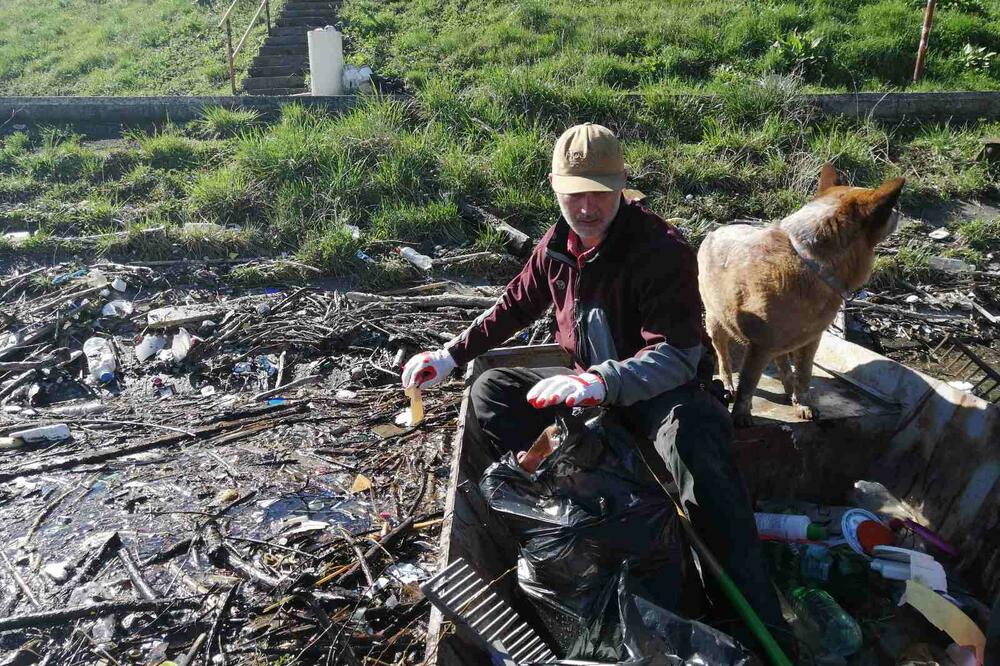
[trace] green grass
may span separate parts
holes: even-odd
[[[0,89],[6,95],[120,95],[229,94],[229,78],[224,49],[224,32],[216,26],[229,2],[195,2],[188,0],[4,0],[0,5]],[[237,56],[237,84],[242,77],[265,30],[259,24],[248,38],[247,48]],[[242,0],[234,12],[234,42],[243,33],[257,5],[247,0]]]
[[[671,0],[643,4],[630,0],[583,3],[566,0],[506,2],[498,0],[347,0],[343,7],[353,59],[378,64],[382,74],[404,79],[417,91],[447,80],[461,90],[485,90],[512,112],[557,108],[562,102],[598,108],[617,92],[648,92],[664,86],[677,90],[707,89],[722,90],[732,81],[770,74],[801,74],[811,88],[840,90],[900,88],[909,84],[922,23],[924,2],[915,0],[814,0],[810,2],[726,0]],[[922,88],[945,89],[1000,89],[1000,62],[962,53],[965,46],[1000,52],[1000,4],[994,0],[967,0],[938,4]]]

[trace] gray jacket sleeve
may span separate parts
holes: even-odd
[[[642,351],[637,355],[622,361],[608,360],[589,368],[603,379],[607,389],[605,404],[628,405],[648,399],[687,383],[695,378],[698,365],[704,350],[701,344],[688,348],[678,348],[667,343],[659,343]]]

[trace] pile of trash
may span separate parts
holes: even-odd
[[[850,506],[824,506],[804,502],[758,501],[757,524],[781,595],[786,618],[799,642],[801,663],[930,663],[974,666],[983,662],[991,610],[974,596],[948,568],[959,554],[955,547],[920,522],[919,513],[898,499],[880,483],[862,480],[855,482]]]
[[[312,288],[235,290],[207,263],[162,266],[103,263],[82,267],[63,265],[13,272],[0,280],[0,663],[265,663],[281,656],[305,663],[417,663],[422,660],[429,607],[416,586],[435,570],[461,382],[418,396],[404,396],[399,387],[399,365],[411,352],[441,344],[463,328],[495,297],[482,289],[440,294],[425,286],[391,296]],[[413,418],[417,399],[425,406],[424,420]]]
[[[522,458],[510,453],[486,470],[480,483],[483,496],[518,540],[517,581],[566,659],[597,663],[750,663],[750,653],[728,634],[734,627],[712,627],[692,619],[699,610],[690,602],[693,567],[674,507],[652,477],[632,436],[605,413],[583,424],[577,417],[559,416],[556,421],[558,437],[542,438]],[[797,664],[931,664],[973,666],[983,663],[991,611],[948,570],[960,554],[953,545],[924,525],[918,513],[877,482],[860,480],[854,484],[850,506],[827,506],[798,501],[759,501],[756,522],[792,636],[771,634],[785,646],[796,645]]]

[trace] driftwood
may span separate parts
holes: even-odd
[[[162,612],[172,608],[199,608],[202,603],[202,599],[165,599],[150,601],[118,601],[104,602],[5,618],[0,618],[0,632],[19,628],[56,626],[77,619],[115,614],[142,612]]]
[[[475,205],[460,199],[458,205],[460,210],[465,216],[500,232],[505,237],[507,250],[517,256],[527,256],[532,250],[532,240],[528,235],[518,230],[491,213]]]
[[[478,296],[440,295],[397,297],[355,292],[349,292],[345,294],[348,300],[358,303],[389,303],[410,306],[420,308],[424,307],[433,308],[445,306],[453,306],[471,308],[484,308],[493,306],[496,302],[496,298]]]
[[[173,445],[192,438],[189,433],[176,433],[123,447],[106,447],[81,456],[34,463],[0,474],[0,482],[5,482],[19,477],[100,462],[147,451],[155,448]],[[274,412],[267,415],[263,422],[255,418],[250,421],[245,419],[215,423],[194,428],[191,432],[197,439],[208,439],[231,430],[241,430],[252,425],[263,428],[275,425],[281,418],[306,411],[308,407],[303,403],[294,403],[267,407]]]
[[[254,397],[255,400],[264,400],[291,389],[307,385],[318,383],[322,380],[322,375],[311,375],[294,380],[276,388],[256,394]]]

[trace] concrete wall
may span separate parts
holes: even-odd
[[[203,108],[210,106],[257,109],[266,117],[274,117],[282,105],[292,102],[338,110],[350,108],[360,99],[355,96],[322,97],[300,96],[265,96],[209,97],[164,96],[160,97],[0,97],[0,132],[10,132],[17,125],[70,125],[85,133],[115,135],[124,127],[140,127],[164,123],[169,121],[183,123],[198,118]],[[803,102],[815,106],[822,114],[858,117],[869,116],[880,121],[895,122],[909,119],[932,120],[947,120],[1000,119],[1000,92],[941,92],[937,93],[873,93],[802,95]]]

